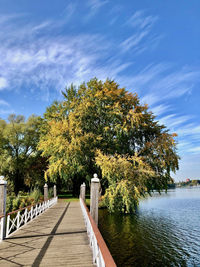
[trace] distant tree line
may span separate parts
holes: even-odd
[[[175,185],[179,187],[190,186],[196,186],[200,185],[200,180],[189,180],[187,181],[177,182]]]

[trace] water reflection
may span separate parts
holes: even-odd
[[[99,227],[105,239],[118,266],[200,266],[200,247],[200,231],[199,226],[200,212],[200,188],[193,189],[178,189],[170,191],[167,195],[164,192],[161,196],[156,193],[152,198],[142,201],[136,215],[111,215],[105,210],[100,210],[99,218]]]

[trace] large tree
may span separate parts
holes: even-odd
[[[43,151],[43,156],[48,157],[49,163],[46,174],[50,179],[55,180],[59,177],[72,182],[74,186],[74,193],[81,183],[95,172],[102,178],[102,184],[104,195],[103,199],[108,207],[111,211],[117,210],[125,212],[129,212],[133,211],[138,202],[138,198],[142,195],[153,190],[161,190],[167,188],[167,183],[171,180],[170,173],[178,168],[178,156],[176,152],[176,143],[173,135],[169,133],[165,126],[161,125],[155,120],[155,116],[148,109],[147,105],[141,105],[137,95],[130,93],[113,81],[109,80],[103,82],[96,79],[91,79],[87,84],[83,83],[77,89],[73,85],[66,89],[63,93],[65,99],[61,102],[55,102],[47,111],[44,117],[45,125],[39,145],[39,149]]]
[[[41,156],[37,149],[37,146],[39,139],[40,132],[39,131],[42,121],[40,117],[34,116],[29,117],[26,122],[24,116],[18,115],[13,114],[9,116],[8,121],[0,120],[0,174],[5,176],[8,181],[10,186],[17,195],[19,190],[29,189],[37,185],[39,186],[44,183],[44,174],[46,163],[45,159],[41,157]]]

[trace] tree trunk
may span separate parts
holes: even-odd
[[[80,189],[80,182],[77,176],[74,176],[73,181],[73,187],[72,191],[73,197],[79,197],[80,191],[79,193]]]

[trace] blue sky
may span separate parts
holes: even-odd
[[[171,131],[178,134],[178,147],[181,158],[180,169],[174,177],[178,180],[189,178],[200,178],[200,109],[199,105],[200,97],[200,0],[170,0],[166,1],[156,0],[152,1],[148,0],[139,1],[127,0],[74,0],[69,1],[37,0],[33,1],[23,0],[0,0],[0,117],[6,119],[10,113],[22,114],[27,117],[32,114],[42,115],[46,108],[54,99],[61,99],[60,91],[73,82],[78,85],[81,81],[87,81],[95,76],[100,79],[111,78],[116,80],[121,86],[125,86],[129,91],[137,92],[142,102],[147,103],[160,122],[165,124]]]

